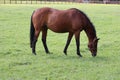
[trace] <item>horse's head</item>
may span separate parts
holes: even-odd
[[[89,42],[88,47],[91,52],[93,57],[95,57],[97,54],[97,45],[99,38],[94,38],[92,42]]]

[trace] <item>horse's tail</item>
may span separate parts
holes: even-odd
[[[32,43],[34,39],[35,30],[32,19],[33,13],[31,17],[31,23],[30,23],[30,47],[32,48]],[[33,12],[34,13],[34,12]]]

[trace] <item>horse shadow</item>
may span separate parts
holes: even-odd
[[[64,55],[64,53],[61,54],[59,53],[59,54],[58,53],[52,53],[52,54],[47,55],[47,59],[51,59],[51,60],[77,60],[77,61],[86,62],[86,61],[89,61],[89,62],[99,63],[99,62],[106,62],[106,61],[109,61],[109,57],[103,55],[98,55],[96,57],[93,57],[91,55],[85,55],[83,54],[83,57],[79,57],[79,56],[73,54],[71,55],[70,53],[69,55]],[[57,55],[56,55],[57,54]]]

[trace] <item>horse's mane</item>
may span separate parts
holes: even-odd
[[[92,28],[95,33],[96,35],[96,31],[94,26],[89,17],[82,11],[78,9],[75,9],[85,16],[88,21],[88,24],[87,24],[90,28],[91,26],[91,30]]]
[[[95,34],[96,37],[96,32],[95,28],[93,24],[87,15],[82,11],[76,8],[72,8],[69,10],[75,10],[79,12],[80,14],[84,15],[84,16],[87,20],[88,22],[86,23],[88,23],[86,27],[86,28],[91,27],[88,29],[92,29],[92,30]]]

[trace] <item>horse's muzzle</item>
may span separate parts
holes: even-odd
[[[98,54],[95,53],[91,55],[93,56],[94,57]]]

